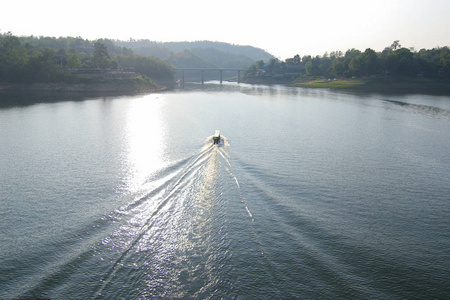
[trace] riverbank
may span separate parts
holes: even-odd
[[[398,77],[384,76],[382,77],[359,78],[345,79],[317,79],[309,81],[305,80],[290,84],[290,86],[308,88],[325,88],[341,90],[348,90],[368,92],[393,93],[417,93],[450,95],[450,81],[447,80],[431,79],[420,77]]]
[[[87,80],[76,82],[69,82],[71,83],[64,82],[32,83],[28,84],[20,83],[0,83],[0,91],[31,91],[41,92],[39,91],[48,92],[68,92],[81,93],[85,92],[90,93],[125,93],[148,92],[154,92],[166,90],[168,86],[161,85],[154,82],[152,80],[140,77],[133,78],[110,79],[94,80]]]

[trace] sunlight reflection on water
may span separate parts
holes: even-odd
[[[126,159],[128,170],[128,175],[126,179],[126,184],[128,192],[134,192],[141,188],[150,174],[164,166],[164,159],[163,154],[166,147],[164,142],[165,128],[161,114],[161,110],[164,104],[163,100],[161,95],[151,94],[132,102],[127,112],[127,139],[126,141],[128,150]]]

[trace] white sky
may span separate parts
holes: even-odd
[[[379,52],[396,40],[400,40],[400,45],[417,49],[450,46],[450,0],[379,0],[375,1],[357,0],[279,0],[275,1],[233,0],[216,1],[198,0],[132,0],[116,1],[94,0],[60,1],[52,0],[16,0],[3,2],[0,7],[0,32],[4,33],[10,31],[15,35],[56,36],[80,36],[87,39],[105,38],[127,40],[131,38],[158,41],[184,41],[207,40],[224,42],[241,45],[249,45],[261,48],[281,59],[291,58],[296,54],[305,55],[322,55],[326,52],[355,48],[364,51],[367,47]]]

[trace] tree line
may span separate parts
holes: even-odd
[[[450,78],[450,51],[449,47],[441,47],[430,49],[422,49],[419,51],[401,46],[398,39],[379,53],[369,48],[363,52],[354,48],[349,50],[344,53],[341,51],[333,51],[322,56],[314,56],[308,55],[301,57],[297,55],[284,61],[276,59],[272,59],[268,62],[258,61],[249,68],[246,73],[247,78],[256,77],[287,77],[291,76],[296,77],[300,76],[331,77],[337,77],[344,78],[383,75],[404,76],[421,76],[429,78],[441,78],[446,79]]]
[[[74,71],[81,69],[119,70],[126,69],[131,69],[140,74],[146,76],[156,82],[161,81],[173,80],[174,73],[171,67],[166,63],[154,57],[145,57],[134,54],[131,49],[115,46],[111,40],[101,39],[94,41],[85,40],[81,38],[63,37],[58,38],[46,37],[18,37],[8,33],[0,35],[0,82],[19,83],[50,82],[73,82],[79,80]]]

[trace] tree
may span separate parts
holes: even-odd
[[[396,40],[391,44],[390,49],[394,51],[401,48],[401,46],[399,42],[399,40]]]
[[[55,60],[55,54],[54,50],[48,49],[42,51],[37,51],[31,56],[28,64],[28,68],[26,74],[30,76],[29,80],[41,82],[55,81],[58,76],[58,69],[59,69]]]
[[[264,67],[265,64],[263,60],[260,60],[255,63],[256,67],[260,69]]]
[[[368,48],[361,54],[360,54],[362,73],[366,75],[372,75],[376,74],[379,68],[377,55],[375,51],[369,48]]]
[[[109,66],[110,62],[110,58],[106,45],[97,41],[98,42],[94,42],[94,49],[95,47],[94,54],[92,59],[92,63],[93,67],[106,68]]]
[[[343,56],[343,55],[342,51],[333,51],[330,53],[330,57],[335,58],[339,58]]]
[[[281,67],[281,63],[278,59],[274,58],[272,58],[269,62],[269,64],[267,68],[267,72],[272,76],[276,74],[280,71]]]
[[[443,73],[448,76],[449,74],[450,76],[450,49],[447,47],[445,47],[441,49],[440,58],[440,65],[442,65]]]
[[[26,48],[21,45],[20,40],[16,37],[9,34],[0,38],[0,81],[20,81],[23,75],[22,72],[25,65],[27,61],[27,52]]]
[[[298,54],[296,55],[292,58],[290,58],[286,59],[286,64],[289,65],[301,65],[301,59],[299,55]]]
[[[321,74],[326,76],[330,75],[332,66],[332,60],[328,55],[328,53],[327,53],[320,59],[319,57],[319,66],[320,72]]]
[[[337,59],[335,61],[334,59],[331,69],[332,74],[336,76],[343,76],[345,71],[344,59]]]
[[[401,48],[388,54],[385,61],[386,70],[394,74],[405,75],[414,75],[414,60],[413,53],[409,49],[405,48]]]
[[[316,57],[306,63],[306,74],[308,75],[317,76],[321,75],[321,71],[319,66],[320,62],[320,58],[321,57],[317,56]]]
[[[350,59],[355,57],[361,54],[361,51],[354,48],[347,50],[345,54],[345,58],[350,58]]]
[[[345,53],[343,62],[345,71],[344,70],[344,75],[348,76],[351,75],[355,75],[353,71],[352,70],[358,69],[356,63],[356,61],[354,61],[351,68],[350,67],[351,60],[357,57],[361,54],[361,51],[354,48],[351,49],[348,49]]]
[[[309,55],[305,56],[303,56],[302,59],[302,64],[306,65],[306,63],[312,60],[312,57]]]
[[[71,53],[68,55],[67,62],[67,67],[73,69],[80,68],[81,66],[81,60],[79,56],[75,53]]]
[[[364,63],[363,59],[361,55],[359,55],[357,56],[352,58],[349,63],[348,68],[348,69],[352,75],[359,76],[360,76],[364,74]]]
[[[401,74],[404,75],[413,75],[413,54],[409,49],[405,48],[402,48],[395,51],[398,61],[397,71]]]

